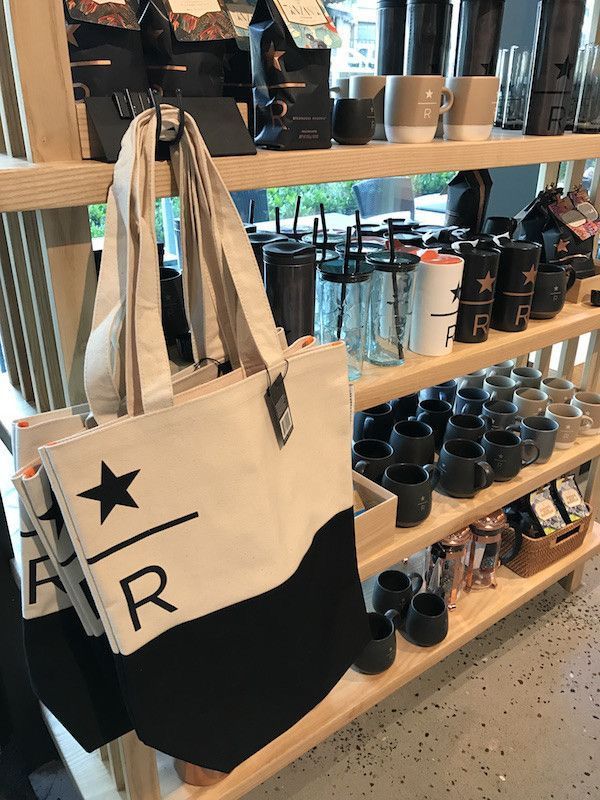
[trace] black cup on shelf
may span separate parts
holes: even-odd
[[[415,527],[429,517],[432,507],[432,491],[437,482],[437,473],[433,464],[429,464],[424,467],[414,464],[399,463],[388,467],[385,471],[382,481],[382,486],[398,497],[396,517],[396,526],[403,528]]]
[[[360,99],[352,98],[341,98],[334,101],[332,127],[332,136],[334,140],[343,145],[364,145],[371,141],[375,133],[375,115],[373,99],[369,98]]]
[[[468,440],[453,440],[444,443],[440,455],[436,470],[439,476],[439,482],[444,491],[451,496],[459,498],[471,498],[480,490],[488,487],[494,482],[494,471],[485,458],[485,452],[481,444]]]
[[[454,406],[454,412],[461,415],[468,414],[477,415],[481,414],[484,404],[490,400],[490,394],[486,390],[475,387],[467,386],[458,390]]]
[[[390,609],[384,614],[373,612],[368,613],[368,620],[371,636],[371,640],[365,647],[353,665],[356,670],[364,674],[373,675],[383,672],[390,668],[394,662],[396,654],[396,632],[395,621],[399,615],[397,611]]]
[[[380,481],[386,469],[393,464],[395,459],[393,449],[388,443],[374,439],[363,439],[358,441],[353,445],[352,452],[352,463],[353,469],[373,481],[378,482]]]
[[[483,439],[483,447],[486,454],[486,458],[493,470],[497,481],[507,481],[517,477],[522,467],[529,466],[538,460],[540,453],[538,446],[531,440],[522,440],[515,432],[503,430],[493,430],[486,433]]]
[[[378,613],[383,614],[390,609],[397,611],[401,617],[405,616],[412,598],[421,590],[423,583],[423,577],[416,572],[408,573],[396,570],[387,570],[377,576],[372,597],[373,608]]]
[[[285,241],[286,237],[280,234],[267,231],[256,231],[248,234],[248,237],[250,242],[262,277],[264,282],[264,276],[265,270],[264,266],[263,253],[264,246],[271,243]]]
[[[515,424],[510,426],[509,430],[520,434],[522,439],[532,441],[537,445],[539,452],[538,464],[546,463],[550,458],[554,451],[559,425],[555,420],[548,417],[540,416],[530,416],[521,420],[520,424]]]
[[[406,420],[415,415],[419,401],[419,396],[416,392],[390,401],[394,416],[394,421],[398,422],[402,420]]]
[[[490,400],[484,404],[482,414],[488,429],[505,429],[514,424],[516,420],[518,412],[518,407],[512,401],[496,400],[494,401]]]
[[[468,414],[459,414],[451,417],[446,428],[444,441],[447,441],[459,439],[479,442],[483,436],[487,429],[485,421],[479,416]]]
[[[398,462],[423,466],[433,462],[435,454],[435,440],[432,428],[425,423],[414,420],[404,420],[396,423],[392,431],[389,442],[393,448],[395,457]]]
[[[376,406],[355,413],[354,418],[353,434],[354,442],[363,439],[377,439],[388,442],[394,423],[394,413],[390,403],[383,403]]]
[[[457,390],[457,380],[451,380],[423,389],[419,393],[419,400],[429,400],[433,399],[438,400],[444,400],[452,405],[455,399]]]
[[[550,319],[554,317],[563,309],[568,291],[573,285],[577,276],[574,267],[549,264],[540,264],[538,271],[531,311],[531,319]]]
[[[417,408],[416,419],[419,421],[424,422],[432,428],[435,440],[436,448],[441,446],[445,432],[447,423],[452,415],[452,406],[446,400],[440,400],[431,399],[427,400],[420,400]]]
[[[414,644],[424,647],[429,647],[438,644],[445,639],[448,632],[448,610],[445,600],[438,595],[430,592],[424,592],[413,597],[407,612],[404,631],[407,639]]]

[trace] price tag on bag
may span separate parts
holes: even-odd
[[[283,377],[280,374],[277,378],[266,391],[265,398],[274,428],[280,447],[283,448],[287,442],[293,430],[293,423]]]

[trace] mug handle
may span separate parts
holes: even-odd
[[[361,438],[368,439],[377,439],[377,437],[374,433],[371,436],[371,431],[375,424],[375,421],[373,417],[366,417],[363,426],[363,437]]]
[[[540,453],[539,447],[537,445],[532,439],[522,440],[522,451],[525,451],[526,448],[533,449],[535,454],[533,458],[522,457],[522,466],[526,467],[534,463],[539,459]]]
[[[486,377],[490,377],[497,376],[498,374],[496,369],[495,369],[492,368],[487,371]]]
[[[484,461],[479,461],[475,465],[481,479],[482,479],[477,487],[478,490],[487,488],[492,485],[495,479],[495,474],[490,464]]]
[[[452,107],[454,103],[454,95],[453,91],[449,88],[444,86],[442,89],[442,96],[446,98],[446,102],[440,107],[439,112],[439,116],[449,111]]]
[[[493,420],[492,418],[485,415],[479,415],[479,418],[483,421],[487,431],[489,431],[493,429],[493,424],[494,426]]]
[[[472,403],[474,402],[467,401],[460,412],[460,414],[467,415],[473,415],[477,416],[481,410],[477,408],[478,407]]]
[[[587,415],[583,415],[580,419],[581,419],[581,426],[582,430],[588,430],[593,427],[594,423],[593,419]]]
[[[419,573],[413,572],[408,575],[411,581],[411,590],[413,596],[417,594],[421,589],[423,585],[423,577]]]
[[[362,475],[364,475],[369,465],[367,461],[362,460],[357,462],[357,463],[353,468],[356,472]]]
[[[523,535],[520,527],[510,527],[508,530],[512,531],[514,535],[514,541],[513,546],[508,553],[501,557],[500,561],[501,565],[506,565],[518,555],[522,547],[523,541]]]
[[[394,609],[389,609],[384,615],[392,624],[396,630],[399,628],[401,615],[400,612]]]
[[[427,472],[429,474],[431,486],[432,490],[435,489],[439,481],[439,470],[436,465],[428,464],[423,467]]]
[[[516,423],[512,425],[507,427],[506,430],[510,432],[514,432],[520,435],[521,429],[521,425]],[[532,440],[527,440],[530,441]]]
[[[490,402],[494,402],[498,399],[496,391],[492,391],[490,399],[489,403]]]
[[[569,265],[564,267],[565,271],[568,276],[567,287],[567,291],[572,288],[577,278],[577,274],[572,266]]]

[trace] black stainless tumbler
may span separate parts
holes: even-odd
[[[460,7],[455,75],[460,76],[495,76],[498,57],[501,30],[505,4],[505,0],[462,0]]]
[[[542,248],[540,244],[524,241],[500,240],[499,248],[501,255],[495,297],[492,312],[492,328],[510,332],[524,331],[528,326]]]
[[[264,282],[264,271],[263,250],[265,245],[274,242],[286,241],[287,237],[283,235],[267,231],[258,231],[247,234],[250,242],[262,277]]]
[[[404,49],[407,0],[377,0],[377,56],[376,75],[402,75],[404,67]]]
[[[314,334],[316,250],[313,246],[301,242],[289,241],[282,241],[266,244],[263,249],[263,256],[265,271],[265,288],[277,326],[283,327],[289,345],[302,336]]]
[[[571,98],[574,75],[585,10],[585,0],[538,0],[535,57],[525,125],[525,133],[533,135],[563,135],[566,126]]]
[[[462,244],[459,251],[465,262],[455,335],[455,341],[473,343],[485,342],[488,337],[500,258],[500,252],[496,249],[485,249],[475,248],[467,244]]]
[[[425,75],[430,74],[445,75],[449,48],[449,42],[452,14],[452,5],[450,0],[407,0],[407,12],[405,42],[405,75]]]

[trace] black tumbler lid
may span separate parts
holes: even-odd
[[[466,243],[459,243],[452,248],[453,254],[459,254],[465,261],[471,265],[478,265],[484,269],[487,267],[494,270],[497,266],[500,258],[500,250],[493,248],[486,248],[474,247]]]
[[[266,231],[256,231],[247,235],[251,244],[264,244],[275,242],[284,241],[288,240],[286,236],[272,232]]]
[[[410,5],[426,4],[427,5],[451,5],[451,0],[407,0],[407,4]]]
[[[401,8],[406,6],[408,0],[377,0],[377,9],[390,8]]]
[[[285,241],[272,242],[265,245],[263,251],[264,258],[265,262],[273,265],[304,265],[307,263],[314,263],[316,254],[313,246],[305,243],[292,240],[283,240]]]
[[[334,262],[324,263],[318,267],[320,273],[323,280],[338,283],[358,283],[366,281],[371,277],[374,268],[366,262],[358,262],[358,269],[352,271],[344,274],[343,259],[338,259]]]
[[[394,255],[394,260],[390,261],[390,251],[379,251],[368,256],[367,261],[376,271],[393,272],[412,272],[420,262],[419,256],[409,253],[396,251]]]
[[[520,240],[516,241],[508,239],[500,239],[497,246],[501,254],[501,264],[508,262],[516,265],[531,266],[532,258],[538,265],[542,248],[540,244],[528,241]]]

